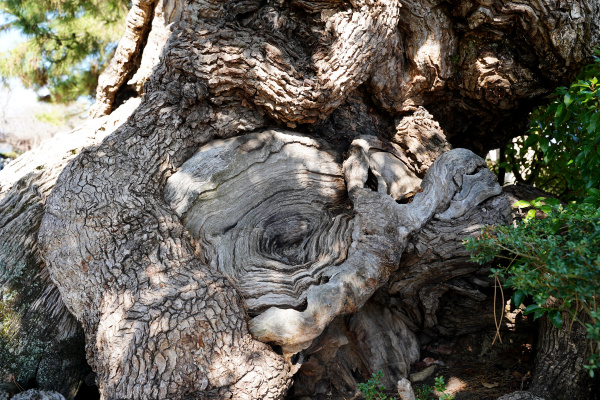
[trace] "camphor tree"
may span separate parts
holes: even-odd
[[[83,336],[86,356],[103,398],[207,398],[264,399],[284,397],[293,383],[294,394],[354,393],[357,379],[382,368],[387,385],[404,376],[420,354],[415,330],[424,329],[459,335],[470,315],[444,322],[436,315],[445,292],[478,300],[489,271],[469,262],[461,239],[478,233],[483,224],[509,223],[513,198],[499,187],[480,155],[526,127],[528,111],[542,96],[575,74],[599,41],[600,4],[592,0],[565,2],[535,0],[515,2],[411,0],[295,1],[142,0],[133,3],[125,33],[110,64],[100,79],[92,122],[19,158],[1,173],[2,309],[3,379],[59,390],[73,398],[82,377]],[[561,394],[575,398],[587,389],[581,384],[561,388]]]

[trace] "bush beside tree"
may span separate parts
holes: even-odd
[[[515,305],[519,306],[528,298],[531,302],[525,310],[525,314],[533,314],[535,319],[547,313],[552,324],[559,328],[570,329],[572,322],[584,326],[594,351],[585,367],[593,377],[600,364],[600,315],[598,309],[600,301],[600,98],[600,51],[596,50],[594,62],[583,69],[576,80],[568,87],[560,87],[553,93],[551,102],[533,112],[528,136],[513,141],[505,151],[506,159],[500,167],[514,173],[518,181],[528,183],[554,194],[566,203],[561,204],[560,200],[539,198],[532,202],[519,201],[515,206],[531,208],[524,219],[513,226],[487,226],[478,239],[466,239],[466,248],[473,252],[472,259],[483,264],[499,257],[508,261],[503,267],[493,268],[493,273],[508,287],[515,290],[513,298]],[[569,326],[563,327],[563,311],[570,316]]]

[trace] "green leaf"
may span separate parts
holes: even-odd
[[[539,207],[540,210],[546,214],[548,214],[552,211],[552,207],[548,205],[543,205]]]
[[[527,201],[523,200],[518,200],[520,201],[515,202],[513,206],[516,207],[520,207],[518,208],[525,207],[529,207],[530,205],[531,204]]]
[[[560,329],[562,326],[563,321],[561,312],[558,310],[553,310],[549,311],[549,317],[550,321],[556,328]]]
[[[534,311],[534,320],[536,320],[542,316],[548,310],[544,308],[539,308]]]
[[[571,84],[571,88],[589,88],[592,86],[589,83],[585,82],[576,82],[578,83]]]
[[[594,134],[592,133],[596,132],[600,117],[600,113],[596,113],[595,115],[590,118],[589,124],[587,128],[587,130],[589,134]]]
[[[540,137],[536,134],[530,134],[525,141],[524,145],[523,143],[523,148],[527,149],[528,148],[529,148],[534,144],[538,142],[539,138]]]
[[[526,296],[525,292],[518,290],[520,291],[516,291],[513,296],[513,304],[517,307],[519,307],[523,302]]]
[[[540,144],[540,148],[544,153],[548,151],[549,143],[550,142],[548,138],[546,137],[540,137],[539,144]]]
[[[571,97],[570,93],[566,93],[564,97],[564,102],[568,108],[572,102],[574,100]]]
[[[555,113],[555,124],[557,125],[561,124],[558,122],[562,119],[565,108],[564,104],[560,103],[558,106]]]
[[[527,306],[524,312],[523,313],[524,315],[528,315],[536,311],[536,310],[541,308],[539,305],[535,304],[530,304],[532,305]]]
[[[530,209],[527,213],[526,217],[525,218],[526,221],[529,221],[535,218],[536,214],[536,213],[535,209]]]
[[[558,199],[554,198],[546,198],[545,201],[545,203],[553,207],[557,207],[560,206],[560,202]]]

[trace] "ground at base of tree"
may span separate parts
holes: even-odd
[[[518,390],[526,390],[533,374],[535,345],[534,332],[522,331],[520,332],[505,332],[501,333],[502,343],[496,342],[491,345],[496,332],[477,333],[463,336],[451,344],[429,345],[421,352],[421,358],[431,357],[442,362],[446,365],[437,367],[435,373],[423,382],[415,383],[412,388],[418,388],[423,384],[433,386],[435,377],[443,376],[447,385],[447,391],[455,395],[455,400],[495,400],[505,394]]]
[[[518,332],[502,332],[502,344],[497,341],[492,345],[495,332],[489,331],[469,334],[453,339],[432,341],[422,346],[421,353],[421,361],[412,366],[411,374],[423,371],[431,365],[436,369],[426,380],[412,383],[415,393],[425,385],[433,387],[435,378],[443,376],[446,383],[448,392],[455,395],[454,400],[495,400],[504,395],[519,390],[526,390],[533,374],[535,350],[534,330],[523,330]],[[345,398],[334,393],[330,395],[310,397],[310,400],[340,400]],[[293,396],[293,386],[286,399],[291,400],[308,400],[308,397]],[[392,398],[398,394],[390,390],[387,395]],[[358,395],[351,399],[358,400],[364,398]]]

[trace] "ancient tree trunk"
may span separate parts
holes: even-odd
[[[83,148],[95,143],[115,131],[140,102],[132,99],[109,116],[92,121],[72,132],[58,135],[38,148],[21,156],[0,172],[0,327],[0,381],[9,392],[17,392],[20,388],[37,387],[60,392],[69,399],[75,398],[83,377],[88,371],[85,359],[83,330],[64,305],[57,288],[52,282],[41,258],[37,238],[46,200],[60,172]]]
[[[536,373],[529,390],[535,394],[548,399],[564,400],[581,399],[592,399],[598,388],[598,380],[593,388],[593,382],[584,366],[588,359],[595,351],[594,346],[586,337],[587,333],[585,327],[577,323],[570,325],[571,319],[566,312],[562,314],[566,326],[562,329],[557,329],[552,325],[547,316],[541,318],[537,348],[536,367]]]
[[[509,223],[509,201],[480,157],[466,149],[450,150],[452,142],[480,153],[519,131],[532,104],[556,84],[571,77],[599,41],[600,7],[596,1],[548,2],[397,0],[264,1],[161,0],[134,2],[116,58],[101,79],[94,116],[107,114],[135,92],[142,96],[127,120],[107,136],[97,131],[62,171],[50,193],[55,177],[70,158],[41,165],[39,179],[45,185],[37,198],[28,238],[39,230],[39,242],[29,242],[27,270],[50,293],[61,292],[54,303],[64,313],[64,306],[83,326],[87,356],[103,398],[281,398],[297,376],[297,393],[317,393],[330,383],[341,394],[354,393],[357,378],[384,366],[388,380],[405,377],[419,353],[414,329],[467,329],[449,319],[438,319],[439,297],[448,292],[479,298],[478,285],[485,284],[460,245],[463,236],[475,234],[484,223]],[[24,176],[2,200],[2,207],[19,198]],[[15,250],[1,253],[4,271],[17,271],[8,261]],[[2,234],[13,235],[14,229],[4,222]]]

